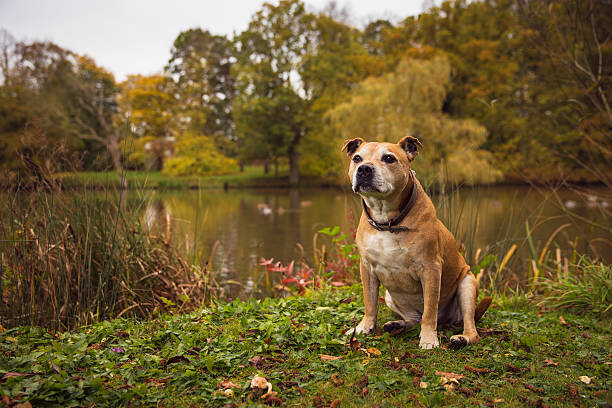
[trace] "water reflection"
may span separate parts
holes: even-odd
[[[144,213],[145,222],[178,245],[188,256],[190,262],[203,265],[210,259],[212,269],[220,273],[219,279],[228,282],[225,287],[228,295],[254,294],[266,287],[266,280],[273,283],[278,277],[268,276],[258,264],[261,258],[272,258],[287,263],[301,258],[303,252],[296,244],[302,245],[307,262],[311,261],[313,254],[313,236],[320,228],[337,225],[346,233],[354,228],[361,211],[358,198],[351,193],[333,189],[308,189],[304,190],[269,190],[225,191],[215,190],[155,192]],[[438,215],[459,238],[474,245],[465,248],[471,258],[479,247],[482,252],[495,250],[497,241],[503,240],[507,246],[513,242],[519,245],[519,256],[528,255],[525,238],[526,219],[528,220],[536,247],[541,247],[555,230],[568,223],[556,237],[553,244],[565,251],[577,242],[579,250],[595,253],[607,260],[612,260],[611,243],[604,240],[604,236],[585,222],[568,217],[559,206],[570,201],[575,204],[571,211],[586,219],[602,220],[601,210],[605,205],[601,199],[590,200],[570,191],[560,191],[561,204],[553,200],[546,200],[542,193],[525,187],[492,187],[490,188],[461,190],[456,194],[432,196],[434,203],[439,207]],[[610,196],[610,190],[594,189],[593,197]]]

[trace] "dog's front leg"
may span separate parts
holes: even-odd
[[[365,314],[363,318],[356,328],[356,334],[367,333],[371,332],[374,328],[376,323],[378,303],[379,281],[378,279],[372,271],[370,265],[363,260],[360,263],[360,273],[363,289],[364,298]],[[352,334],[351,330],[348,335]]]
[[[435,264],[428,270],[426,269],[422,278],[424,305],[421,324],[420,341],[420,349],[430,349],[439,347],[439,342],[437,334],[437,326],[438,308],[440,296],[440,290],[442,269],[440,264]]]

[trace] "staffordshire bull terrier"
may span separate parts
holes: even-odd
[[[476,308],[475,304],[479,285],[459,251],[454,237],[437,217],[435,207],[410,168],[422,145],[416,137],[406,136],[396,144],[371,142],[358,138],[346,141],[342,149],[350,158],[349,175],[353,191],[361,196],[363,209],[356,235],[360,256],[360,272],[364,295],[365,315],[354,330],[358,334],[371,332],[375,326],[377,314],[379,283],[386,289],[385,302],[403,320],[389,321],[382,327],[386,331],[396,333],[410,328],[421,322],[420,348],[429,349],[440,347],[436,328],[440,324],[463,324],[463,333],[451,337],[450,347],[457,348],[476,343],[479,339],[475,324],[490,304],[492,298],[484,299]]]

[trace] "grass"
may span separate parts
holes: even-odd
[[[56,329],[64,329],[118,316],[149,317],[166,308],[188,309],[207,300],[207,290],[215,284],[206,270],[187,263],[182,254],[169,244],[169,237],[162,231],[151,230],[144,223],[141,215],[148,202],[145,195],[123,200],[119,194],[90,192],[33,191],[2,196],[0,207],[0,284],[1,290],[0,323],[8,327],[19,325],[40,325]]]
[[[560,266],[539,281],[533,286],[544,293],[540,304],[552,307],[566,309],[571,309],[580,313],[588,312],[607,317],[612,316],[612,266],[595,262],[583,256],[579,261],[577,265],[573,265],[571,270],[562,270]]]
[[[128,188],[172,189],[223,188],[289,187],[288,174],[288,169],[281,168],[277,177],[272,170],[266,175],[262,166],[245,166],[244,172],[220,175],[181,177],[168,176],[158,171],[127,171],[125,175],[128,183]],[[119,175],[115,172],[75,172],[71,173],[61,173],[56,175],[65,188],[116,188],[120,186]],[[303,177],[299,186],[323,186],[330,185],[328,181],[312,177]]]
[[[116,406],[201,407],[282,405],[326,407],[399,406],[605,406],[612,402],[611,328],[609,320],[598,320],[591,315],[579,316],[566,312],[539,313],[535,305],[524,297],[498,298],[479,325],[482,339],[478,344],[456,352],[443,348],[427,351],[418,349],[418,328],[394,338],[378,332],[349,344],[342,333],[361,317],[363,309],[359,285],[307,292],[302,296],[282,299],[250,300],[219,303],[191,313],[160,317],[148,322],[124,319],[106,321],[65,333],[55,333],[36,327],[15,328],[0,334],[0,390],[5,405],[28,402],[33,406]],[[275,396],[264,400],[250,389],[250,382],[257,373],[270,382]],[[439,332],[443,346],[457,330],[444,329]],[[391,312],[382,305],[377,327],[391,317]]]

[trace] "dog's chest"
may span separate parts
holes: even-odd
[[[388,289],[401,288],[405,290],[411,287],[420,285],[419,275],[424,265],[416,259],[419,258],[414,254],[415,248],[404,240],[402,240],[400,235],[388,232],[378,232],[369,235],[362,240],[360,247],[362,256],[370,267],[372,272],[376,275],[381,283]]]

